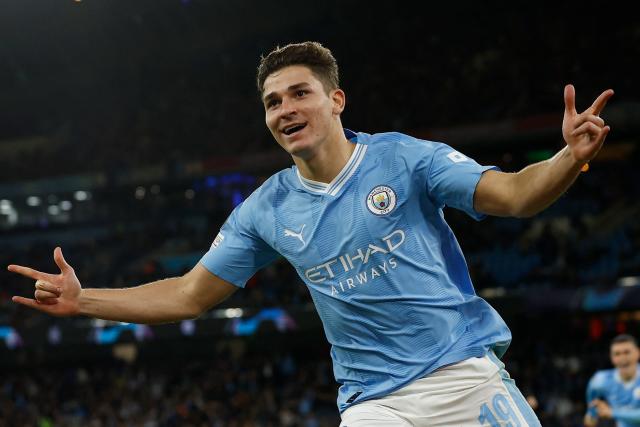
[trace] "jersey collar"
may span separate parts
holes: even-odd
[[[619,372],[617,368],[614,374],[616,381],[617,381],[623,385],[627,389],[634,385],[638,379],[638,378],[640,371],[640,365],[637,365],[636,372],[634,376],[631,380],[627,381],[624,381],[621,377]]]
[[[328,184],[311,180],[303,177],[296,166],[295,170],[299,180],[303,187],[308,190],[315,193],[326,194],[333,196],[337,195],[344,185],[355,172],[364,157],[368,146],[357,142],[358,135],[354,132],[348,129],[344,129],[344,133],[348,140],[353,142],[357,145],[350,158],[338,175]]]

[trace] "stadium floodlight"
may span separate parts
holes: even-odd
[[[629,276],[627,277],[623,277],[618,280],[618,282],[619,286],[628,287],[630,287],[640,285],[640,276]]]
[[[62,211],[68,211],[72,209],[72,204],[71,202],[67,200],[64,200],[60,202],[59,206]]]
[[[53,216],[55,216],[59,214],[60,212],[60,207],[56,205],[50,205],[48,208],[48,213]]]
[[[180,329],[183,335],[188,336],[193,336],[195,332],[196,328],[196,324],[194,320],[190,319],[186,320],[185,320],[180,323]]]
[[[52,325],[49,329],[47,333],[47,337],[49,344],[53,345],[57,345],[60,344],[62,338],[62,334],[61,329],[56,325]]]
[[[26,200],[27,205],[31,207],[35,207],[40,206],[41,202],[41,201],[40,197],[36,196],[29,196]]]
[[[244,312],[241,308],[229,308],[224,311],[224,314],[226,318],[235,318],[242,317]]]
[[[4,199],[0,201],[0,215],[6,216],[4,221],[6,225],[11,226],[17,224],[18,220],[18,213],[12,204],[10,200]]]
[[[486,288],[480,291],[481,296],[486,299],[489,299],[503,297],[507,294],[505,288],[501,287],[497,287],[495,288]]]
[[[103,328],[103,327],[107,326],[107,321],[103,319],[92,319],[92,324],[94,328]]]
[[[74,193],[74,199],[77,201],[85,201],[90,199],[90,193],[86,191],[79,190]]]
[[[145,197],[146,191],[146,190],[144,187],[140,186],[138,186],[135,191],[135,198],[139,200],[141,200]]]

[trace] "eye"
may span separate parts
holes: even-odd
[[[302,97],[308,93],[306,90],[299,90],[295,92],[297,97]]]
[[[272,99],[268,101],[266,105],[267,108],[270,109],[276,106],[280,103],[280,101],[275,99]]]

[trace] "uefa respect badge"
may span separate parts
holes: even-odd
[[[374,215],[385,215],[391,212],[396,207],[396,195],[394,191],[391,187],[384,185],[380,185],[371,190],[367,197],[367,207]]]

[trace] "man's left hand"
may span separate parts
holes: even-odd
[[[581,113],[577,112],[575,106],[575,88],[570,84],[565,87],[564,93],[565,109],[562,127],[563,137],[569,148],[574,158],[580,165],[584,165],[594,158],[600,150],[609,131],[610,127],[606,125],[600,114],[608,101],[614,93],[611,89],[604,91],[593,103],[588,109]]]

